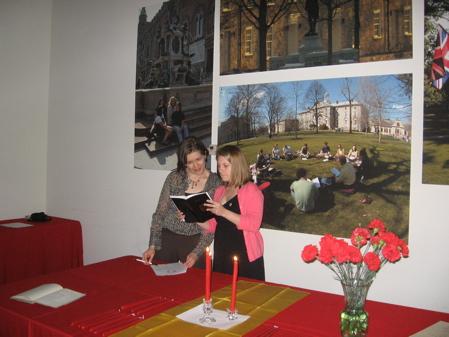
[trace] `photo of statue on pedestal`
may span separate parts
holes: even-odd
[[[307,12],[308,21],[309,25],[309,31],[304,35],[306,36],[317,35],[316,30],[316,25],[319,18],[319,11],[318,0],[306,0],[305,5],[305,9]]]
[[[261,71],[279,70],[320,66],[382,61],[412,58],[413,43],[412,20],[412,0],[367,1],[351,0],[222,0],[220,6],[220,75],[227,75]]]

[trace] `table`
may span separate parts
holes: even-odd
[[[41,222],[31,222],[24,219],[13,219],[0,221],[0,224],[15,223],[22,223],[33,224],[33,227],[17,228],[9,228],[0,226],[0,284],[1,284],[56,271],[82,266],[83,260],[82,232],[80,222],[56,217],[52,217],[51,221]]]
[[[203,295],[204,270],[192,268],[185,274],[167,277],[156,277],[150,268],[135,260],[131,255],[78,268],[35,277],[0,286],[0,337],[18,336],[51,337],[94,337],[92,333],[80,329],[75,323],[95,315],[99,315],[137,304],[143,301],[159,300],[158,304],[152,307],[150,315],[156,314]],[[281,337],[332,337],[339,336],[339,314],[344,305],[342,296],[305,289],[300,290],[308,291],[309,295],[266,321],[245,335],[245,337],[260,337],[264,336]],[[449,322],[449,314],[371,301],[367,301],[366,308],[370,315],[369,337],[397,337],[408,336],[440,320]],[[32,305],[10,300],[10,296],[47,282],[56,282],[65,287],[86,293],[85,297],[68,305],[55,309],[38,305]],[[212,292],[231,284],[231,276],[219,273],[212,273]]]

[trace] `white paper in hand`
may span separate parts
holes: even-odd
[[[178,262],[174,263],[162,264],[152,264],[151,267],[156,275],[159,276],[163,276],[176,275],[186,273],[187,269],[187,267],[182,263],[178,261]]]

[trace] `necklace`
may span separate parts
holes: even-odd
[[[199,176],[195,179],[192,178],[188,176],[187,179],[188,185],[190,190],[195,189],[199,184],[201,180],[205,178],[205,174],[204,173],[200,176]]]

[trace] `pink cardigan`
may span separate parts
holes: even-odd
[[[244,238],[249,262],[252,262],[263,255],[264,247],[263,239],[260,231],[260,227],[262,222],[264,198],[262,193],[254,183],[247,183],[239,189],[237,194],[240,210],[240,222],[237,226],[238,229],[243,231]],[[213,199],[216,201],[220,201],[225,192],[225,186],[219,186],[216,190]],[[216,218],[209,220],[209,232],[215,232],[217,224]]]

